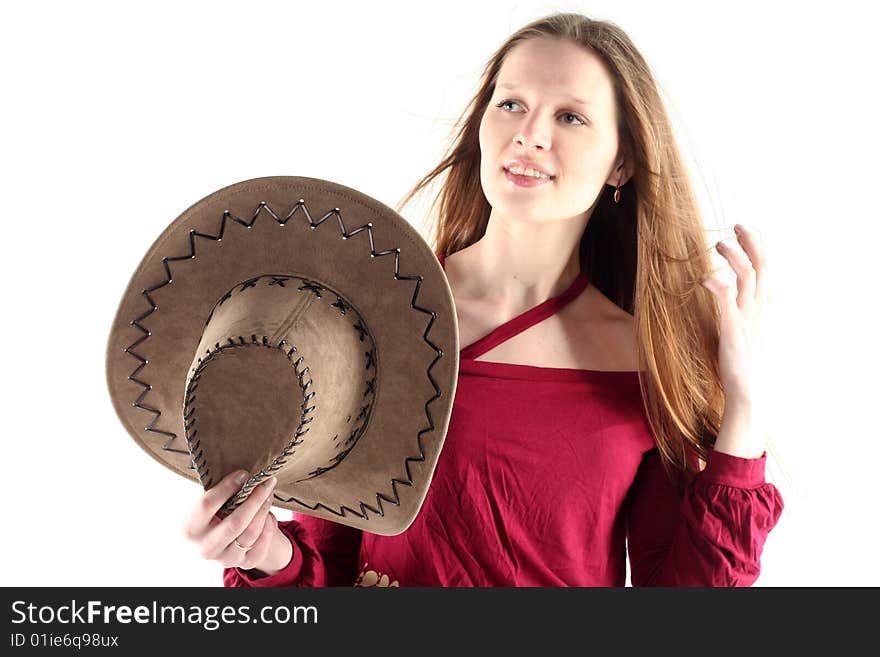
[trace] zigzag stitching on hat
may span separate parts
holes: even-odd
[[[191,229],[189,234],[190,254],[174,257],[163,257],[162,262],[168,279],[141,292],[150,305],[150,309],[130,323],[143,332],[143,336],[123,350],[142,362],[127,378],[146,388],[132,405],[154,413],[154,417],[145,430],[170,437],[162,447],[168,451],[189,454],[169,447],[176,438],[176,434],[152,428],[162,413],[157,409],[145,406],[140,403],[153,386],[133,378],[148,361],[130,350],[151,335],[139,322],[154,312],[158,308],[148,293],[167,285],[173,280],[169,262],[195,258],[195,236],[220,241],[225,233],[227,217],[248,228],[252,227],[263,208],[282,226],[299,210],[303,209],[311,228],[317,228],[332,214],[336,215],[342,238],[347,239],[367,230],[371,257],[380,257],[393,254],[395,258],[394,265],[394,280],[416,280],[410,307],[431,317],[421,338],[438,354],[425,372],[436,394],[425,402],[425,414],[430,427],[420,430],[417,436],[419,457],[406,457],[404,461],[407,473],[407,481],[394,478],[390,480],[394,497],[390,498],[381,492],[376,493],[376,507],[371,507],[363,502],[359,503],[360,513],[343,504],[337,511],[321,503],[311,506],[297,498],[283,499],[273,493],[273,497],[287,503],[293,501],[313,511],[320,507],[343,518],[347,511],[363,519],[368,519],[367,510],[384,518],[385,513],[382,500],[400,507],[400,498],[396,484],[413,486],[410,462],[425,462],[425,452],[422,442],[423,434],[434,431],[435,427],[428,405],[443,395],[431,373],[436,364],[444,355],[443,351],[427,337],[437,316],[436,312],[416,305],[422,281],[422,276],[401,276],[399,270],[400,247],[376,253],[371,221],[348,233],[338,207],[327,213],[315,224],[302,198],[297,203],[284,220],[280,220],[265,201],[261,201],[250,222],[245,222],[224,209],[218,235],[214,236]],[[191,461],[189,469],[195,469]]]
[[[145,334],[123,350],[139,360],[140,364],[127,378],[145,388],[131,405],[155,414],[144,430],[150,432],[168,436],[168,440],[162,445],[163,450],[192,456],[188,451],[173,448],[169,446],[177,439],[177,434],[153,428],[161,415],[161,411],[140,403],[152,388],[151,384],[132,378],[149,362],[131,349],[151,336],[151,332],[144,328],[139,322],[146,318],[158,308],[149,293],[172,282],[173,277],[168,263],[172,261],[196,258],[194,237],[202,237],[217,241],[221,240],[225,231],[227,217],[232,216],[233,220],[248,228],[252,226],[264,205],[277,222],[277,216],[270,210],[265,202],[261,202],[250,222],[246,222],[231,215],[228,210],[223,213],[219,235],[214,236],[191,229],[189,233],[190,245],[190,254],[174,257],[162,257],[162,263],[166,273],[166,280],[152,287],[143,290],[142,294],[151,307],[141,315],[129,322]],[[191,461],[188,469],[196,469]],[[302,199],[298,203],[304,203]]]
[[[437,354],[427,370],[428,378],[437,393],[425,403],[425,414],[430,426],[418,432],[417,439],[419,450],[419,457],[407,457],[404,462],[407,473],[407,480],[395,478],[391,479],[393,498],[380,493],[376,493],[376,507],[371,506],[363,502],[359,503],[360,513],[344,504],[337,510],[319,502],[311,505],[295,497],[285,498],[273,493],[273,498],[286,503],[294,502],[312,511],[320,508],[340,517],[345,517],[346,512],[368,521],[367,510],[381,517],[385,516],[383,500],[398,507],[400,506],[400,496],[397,488],[397,484],[413,487],[414,483],[410,467],[410,462],[424,462],[426,457],[422,441],[424,434],[435,430],[435,425],[428,405],[443,395],[431,373],[437,362],[444,356],[444,352],[428,338],[428,334],[437,317],[436,312],[417,305],[417,300],[422,281],[422,276],[400,276],[399,271],[399,259],[400,249],[392,249],[378,253],[370,252],[373,257],[395,254],[395,280],[415,280],[416,284],[411,302],[411,308],[432,316],[422,336],[426,343],[430,345]]]
[[[428,400],[425,405],[425,413],[429,420],[430,428],[421,430],[416,437],[419,447],[419,457],[407,457],[404,462],[407,472],[407,481],[396,478],[390,479],[394,497],[389,497],[382,493],[376,493],[377,506],[373,507],[363,502],[359,503],[360,513],[347,505],[343,505],[337,510],[319,502],[313,506],[295,497],[286,498],[273,493],[273,498],[286,503],[294,502],[313,511],[321,508],[337,516],[342,517],[348,512],[364,520],[369,520],[367,510],[381,517],[385,517],[385,510],[382,504],[383,500],[398,507],[401,505],[397,484],[413,487],[414,483],[410,467],[410,462],[425,462],[425,452],[422,442],[423,434],[434,431],[435,427],[427,406],[442,395],[433,378],[429,375],[429,379],[434,387],[438,394]],[[429,368],[433,367],[442,356],[442,350],[438,350],[441,354],[434,360]]]

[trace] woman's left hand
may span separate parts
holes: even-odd
[[[761,324],[762,316],[768,302],[772,301],[768,288],[767,267],[767,255],[754,230],[738,224],[734,228],[743,251],[720,243],[716,245],[717,250],[728,262],[736,274],[736,286],[728,285],[714,276],[707,277],[700,283],[714,294],[720,306],[720,327],[719,364],[721,383],[728,401],[750,405],[752,401],[754,385],[759,374],[760,356],[763,346]]]

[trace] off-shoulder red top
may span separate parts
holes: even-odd
[[[446,439],[425,501],[413,524],[399,536],[381,536],[299,513],[278,525],[293,543],[293,555],[287,567],[268,578],[236,568],[223,569],[224,586],[348,586],[357,585],[454,587],[493,586],[625,586],[627,557],[632,586],[749,586],[759,577],[762,546],[784,509],[781,494],[764,476],[766,454],[751,460],[712,450],[706,466],[680,494],[665,475],[643,408],[637,372],[551,368],[474,360],[500,343],[557,312],[587,288],[587,276],[582,272],[566,291],[513,318],[461,351],[458,386]]]

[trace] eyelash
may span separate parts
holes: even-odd
[[[510,99],[504,100],[497,104],[496,107],[501,108],[505,105],[509,103],[515,103],[519,106],[520,102]],[[577,114],[570,112],[565,112],[565,116],[573,116],[577,118],[581,123],[581,125],[586,125],[586,120],[581,117]],[[569,123],[568,125],[578,125]]]

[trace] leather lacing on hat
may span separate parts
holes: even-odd
[[[424,414],[428,424],[417,432],[416,439],[418,454],[404,457],[406,479],[390,478],[391,494],[375,492],[375,505],[360,502],[358,511],[346,505],[333,508],[322,503],[310,504],[296,498],[272,493],[276,500],[287,503],[292,502],[313,512],[319,508],[342,518],[348,513],[369,520],[368,511],[384,518],[383,502],[401,506],[398,485],[414,486],[410,464],[426,461],[426,450],[422,443],[424,434],[434,434],[437,428],[429,406],[443,395],[431,371],[446,354],[428,337],[438,312],[420,305],[418,300],[422,279],[421,275],[401,275],[399,267],[400,248],[376,251],[372,233],[373,224],[369,222],[349,232],[345,227],[339,207],[329,211],[318,222],[313,221],[303,198],[297,203],[283,220],[262,200],[249,222],[239,218],[227,209],[223,211],[218,233],[213,235],[193,229],[189,231],[190,252],[182,255],[161,257],[167,279],[140,291],[149,308],[129,323],[144,334],[123,350],[140,363],[126,378],[145,388],[130,405],[153,414],[153,418],[143,430],[167,437],[161,449],[191,456],[189,468],[196,471],[203,482],[214,483],[206,467],[200,441],[196,436],[191,406],[193,399],[189,393],[186,399],[186,436],[189,452],[171,447],[178,434],[155,428],[162,411],[143,403],[152,387],[150,383],[137,378],[138,373],[149,362],[134,350],[153,334],[140,323],[158,309],[150,293],[172,282],[171,262],[196,258],[196,237],[219,242],[223,237],[229,219],[250,229],[263,210],[282,226],[301,210],[314,230],[332,216],[336,216],[341,239],[347,239],[364,231],[368,232],[371,257],[393,256],[394,260],[394,279],[398,281],[415,281],[416,285],[410,304],[411,308],[430,317],[421,338],[436,353],[425,373],[435,393],[424,402]],[[228,349],[261,346],[283,350],[288,343],[270,344],[269,336],[252,334],[249,342],[245,336],[229,338],[226,344],[215,343],[213,351],[209,350],[193,373],[196,384],[205,367],[214,357]],[[279,469],[301,443],[305,430],[296,434],[276,460],[248,481],[231,503],[237,506],[257,484]],[[333,464],[310,471],[310,476],[317,476],[339,464],[354,445],[370,418],[367,405],[356,418],[365,422],[346,437],[347,448],[339,452]],[[301,357],[295,361],[296,347],[292,346],[286,353],[301,381],[308,368],[298,369],[303,361]],[[253,286],[258,277],[235,286],[241,292]],[[311,420],[307,416],[315,407],[304,408],[300,429]],[[372,365],[376,353],[371,349],[366,351],[367,369]],[[311,400],[312,393],[305,393],[309,382],[303,382],[301,388],[305,398],[303,406]],[[372,340],[366,329],[359,320],[353,327]],[[272,279],[271,286],[292,277],[268,275]],[[341,298],[336,303],[343,314],[350,308]],[[232,289],[215,305],[215,309],[228,300],[233,293]],[[306,282],[300,289],[308,289],[314,282]],[[320,285],[313,290],[320,297]]]
[[[261,481],[276,474],[295,453],[309,431],[306,425],[313,421],[314,404],[310,405],[317,392],[308,390],[313,383],[309,367],[304,364],[305,356],[298,353],[297,348],[282,337],[276,344],[273,336],[251,334],[250,340],[242,336],[228,337],[225,345],[217,342],[196,360],[197,364],[192,370],[187,382],[184,405],[184,428],[189,451],[193,456],[192,462],[205,488],[210,488],[215,482],[197,436],[195,394],[206,367],[218,356],[231,349],[254,347],[267,347],[280,350],[291,364],[295,372],[303,398],[301,406],[302,412],[295,434],[270,464],[248,479],[237,494],[227,501],[223,509],[234,510]],[[375,399],[376,370],[375,365],[375,345],[361,318],[352,305],[334,292],[314,281],[296,276],[271,274],[251,278],[226,292],[212,310],[205,324],[207,331],[219,308],[231,299],[234,304],[245,291],[271,287],[286,288],[289,282],[293,291],[313,294],[316,301],[329,292],[336,300],[328,306],[339,311],[339,316],[345,316],[357,335],[359,343],[366,343],[367,349],[362,350],[364,361],[363,375],[364,391],[354,420],[356,424],[340,444],[340,434],[333,435],[333,444],[326,446],[328,453],[325,461],[296,480],[300,481],[320,475],[341,463],[357,442],[367,425],[370,410]],[[297,317],[295,313],[285,321],[276,333],[284,333]],[[290,307],[290,299],[279,299],[278,307]],[[348,414],[346,424],[351,422],[352,414]]]

